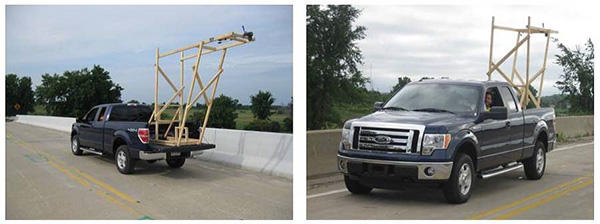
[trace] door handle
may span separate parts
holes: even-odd
[[[505,124],[506,127],[511,127],[511,122],[509,121],[508,120]]]

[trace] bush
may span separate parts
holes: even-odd
[[[289,117],[288,117],[283,120],[284,124],[283,129],[284,132],[287,132],[292,133],[293,131],[293,119]]]
[[[248,124],[244,129],[245,130],[263,131],[274,132],[278,132],[282,129],[279,123],[280,122],[257,119]]]

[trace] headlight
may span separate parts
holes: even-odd
[[[356,119],[352,119],[347,121],[346,121],[343,127],[342,132],[342,143],[344,147],[344,149],[350,149],[351,147],[352,138],[353,130],[351,130],[351,126],[352,122]]]
[[[449,134],[425,134],[423,138],[422,155],[431,155],[435,149],[447,149],[451,139],[451,135]]]

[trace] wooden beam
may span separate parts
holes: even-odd
[[[211,110],[216,91],[220,77],[220,75],[223,71],[222,67],[226,55],[227,49],[224,49],[223,51],[218,70],[217,78],[214,86],[213,87],[211,97],[211,101],[209,105],[208,106],[203,124],[200,135],[198,144],[201,144],[205,133],[205,130],[207,123]]]
[[[495,24],[494,26],[495,18],[496,17],[492,17],[492,23],[491,27],[492,27],[491,31],[491,35],[490,48],[489,61],[488,70],[491,70],[492,66],[493,54],[493,42],[494,32]],[[488,73],[488,81],[492,80],[491,79],[491,73]]]
[[[492,66],[488,72],[486,73],[489,77],[490,76],[492,72],[498,68],[505,60],[509,58],[514,51],[515,51],[523,44],[528,40],[529,40],[529,35],[527,36],[507,53],[502,59],[495,64],[489,63],[493,65]]]

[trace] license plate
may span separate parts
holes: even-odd
[[[175,152],[171,153],[171,156],[179,156],[182,154],[179,152]]]

